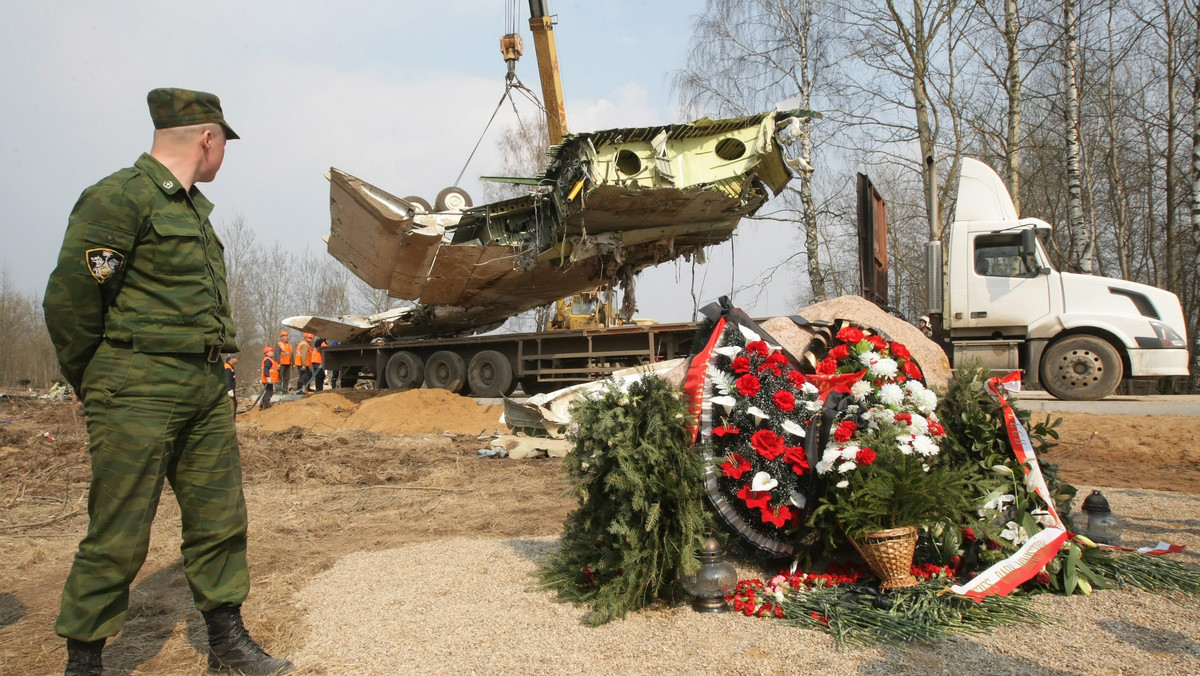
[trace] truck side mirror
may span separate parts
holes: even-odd
[[[1026,269],[1035,274],[1049,274],[1050,268],[1040,267],[1037,262],[1037,236],[1035,228],[1025,228],[1021,233],[1020,255]]]

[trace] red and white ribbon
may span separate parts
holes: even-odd
[[[978,600],[993,595],[1005,595],[1034,576],[1055,557],[1069,536],[1055,508],[1027,433],[1008,403],[1006,392],[1018,392],[1020,388],[1020,372],[1012,372],[1006,376],[989,379],[986,384],[987,391],[1001,405],[1008,437],[1015,456],[1024,468],[1026,475],[1026,486],[1040,498],[1052,519],[1054,524],[1031,536],[1015,554],[995,564],[966,583],[950,587],[953,592]]]

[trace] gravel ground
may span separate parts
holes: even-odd
[[[550,593],[532,588],[532,570],[557,544],[554,538],[485,540],[459,538],[426,542],[388,551],[351,554],[306,586],[297,596],[306,611],[310,638],[291,656],[304,672],[318,674],[673,674],[881,674],[916,673],[1027,674],[1133,674],[1200,673],[1200,602],[1125,590],[1099,591],[1087,597],[1039,596],[1035,606],[1055,619],[1052,625],[1016,625],[983,637],[946,640],[933,645],[867,649],[840,647],[826,634],[789,627],[776,620],[747,618],[738,614],[704,615],[683,607],[644,611],[595,629],[580,623],[587,610],[555,602]],[[1126,542],[1139,545],[1165,540],[1188,547],[1175,559],[1195,565],[1200,558],[1200,496],[1153,491],[1104,489],[1115,510],[1126,517]]]

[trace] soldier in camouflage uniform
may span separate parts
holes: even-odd
[[[213,180],[222,164],[226,140],[239,138],[225,121],[216,95],[180,89],[155,89],[147,98],[156,131],[151,152],[84,191],[70,216],[58,261],[45,293],[44,314],[63,374],[82,400],[86,414],[92,472],[88,506],[89,523],[66,582],[55,632],[68,640],[67,675],[100,675],[103,643],[120,630],[126,618],[130,585],[147,556],[150,528],[165,480],[170,482],[182,512],[182,551],[187,582],[209,630],[209,670],[253,674],[288,673],[292,663],[266,655],[247,635],[239,611],[249,587],[246,553],[247,513],[242,489],[240,457],[220,354],[237,352],[227,290],[223,248],[208,219],[213,207],[194,184]]]

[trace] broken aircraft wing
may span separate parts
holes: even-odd
[[[699,254],[704,247],[727,241],[741,218],[758,210],[771,195],[780,193],[794,175],[781,147],[795,131],[798,118],[814,115],[808,111],[789,111],[716,121],[704,119],[689,124],[617,129],[571,135],[550,150],[547,168],[525,196],[452,212],[427,213],[418,199],[401,199],[337,169],[330,169],[331,227],[327,251],[373,288],[387,290],[390,296],[417,302],[416,311],[387,325],[385,335],[393,337],[468,333],[492,327],[516,314],[606,282],[629,282],[638,271],[658,263]]]

